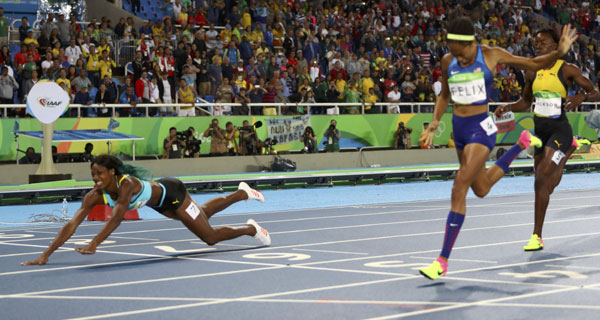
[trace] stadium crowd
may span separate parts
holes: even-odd
[[[199,97],[212,102],[236,102],[237,106],[223,108],[223,114],[253,114],[276,115],[277,109],[269,107],[249,107],[248,103],[287,102],[282,114],[306,114],[308,104],[315,102],[348,102],[357,104],[341,108],[340,113],[359,113],[362,104],[366,113],[411,112],[410,106],[392,104],[402,102],[434,102],[441,89],[440,59],[448,50],[445,38],[445,25],[449,13],[470,16],[474,22],[480,44],[502,47],[516,55],[530,56],[534,54],[533,39],[536,31],[547,26],[560,30],[560,25],[570,23],[583,34],[564,59],[577,65],[596,84],[600,83],[600,3],[577,0],[506,0],[502,1],[414,0],[388,1],[330,0],[308,1],[260,0],[256,1],[160,0],[165,15],[136,29],[131,18],[114,21],[105,18],[82,25],[74,19],[50,13],[35,31],[24,17],[19,28],[20,51],[12,54],[6,44],[8,22],[0,9],[0,63],[3,67],[0,77],[0,103],[7,104],[24,101],[33,84],[42,79],[51,79],[63,87],[77,104],[128,103],[132,108],[118,110],[121,116],[144,114],[134,106],[138,103],[193,103]],[[501,64],[497,71],[491,99],[497,102],[515,101],[519,98],[524,82],[524,72]],[[113,69],[121,67],[124,53],[133,56],[132,71],[120,82],[113,76]],[[173,115],[174,109],[166,108],[151,109],[151,115]],[[134,45],[131,51],[116,47],[118,41],[131,41]],[[109,109],[98,107],[89,111],[99,116],[109,115]],[[196,115],[194,108],[181,108],[180,115]],[[325,113],[325,107],[310,107],[311,114]],[[25,110],[9,110],[9,116],[24,116]],[[139,0],[132,0],[134,13],[139,9]],[[392,102],[390,106],[375,106],[376,102]],[[420,110],[431,113],[433,107]]]

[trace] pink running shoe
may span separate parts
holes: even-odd
[[[534,135],[532,134],[527,130],[523,130],[518,141],[519,142],[524,146],[524,150],[528,148],[532,145],[538,148],[542,147],[542,141]]]

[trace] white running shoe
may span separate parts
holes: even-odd
[[[248,200],[257,200],[261,202],[265,201],[263,194],[259,191],[251,188],[248,184],[244,182],[240,182],[239,187],[238,185],[238,190],[242,190],[246,192],[248,196]]]
[[[259,226],[259,224],[252,219],[249,219],[247,222],[248,225],[252,225],[256,229],[256,233],[254,236],[255,240],[256,239],[264,245],[268,247],[271,243],[271,239],[268,231],[265,229]]]

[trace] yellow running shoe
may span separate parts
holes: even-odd
[[[528,243],[528,244],[523,247],[525,251],[536,251],[541,250],[545,247],[542,240],[537,234],[533,234],[530,239]]]
[[[526,150],[529,146],[533,146],[537,148],[541,148],[542,146],[542,142],[539,138],[532,134],[527,130],[523,130],[518,141],[522,143]]]
[[[448,265],[446,261],[440,258],[436,259],[431,265],[419,269],[420,274],[431,280],[434,280],[438,278],[446,275],[447,271],[447,265]]]

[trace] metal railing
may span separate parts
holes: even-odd
[[[71,104],[68,108],[77,110],[77,117],[81,117],[81,110],[87,108],[107,108],[111,109],[110,116],[118,116],[117,109],[132,108],[137,112],[144,111],[142,117],[151,117],[149,111],[156,108],[173,108],[178,112],[180,108],[193,106],[192,105],[178,103],[166,104],[139,103],[134,107],[128,104],[95,104],[89,105]],[[252,112],[254,108],[261,108],[264,112],[264,108],[275,108],[277,115],[284,115],[283,111],[287,111],[287,108],[301,106],[305,107],[307,115],[311,113],[311,108],[320,107],[325,107],[325,109],[333,109],[343,107],[360,107],[360,114],[369,114],[365,112],[366,104],[348,103],[314,103],[310,104],[284,103],[248,103],[247,105],[249,110],[247,115],[258,115]],[[241,107],[243,104],[235,103],[210,103],[203,101],[193,105],[200,114],[200,116],[216,116],[231,115],[231,107]],[[384,107],[395,106],[405,106],[410,107],[411,113],[432,113],[434,105],[433,103],[378,103],[374,106],[382,107],[382,111],[387,109]],[[16,108],[25,108],[26,104],[7,104],[0,105],[0,109],[3,118],[7,118],[7,111]],[[579,108],[586,108],[582,112],[590,110],[600,110],[600,102],[582,104]],[[509,103],[490,103],[489,107],[504,105]],[[339,113],[328,113],[326,112],[322,114],[334,115]],[[427,107],[431,109],[422,110]]]

